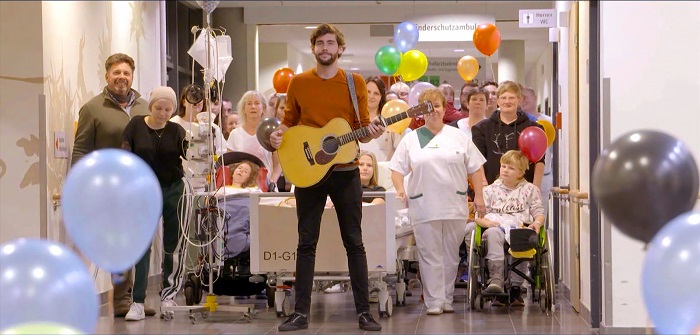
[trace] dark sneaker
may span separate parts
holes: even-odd
[[[367,312],[363,313],[359,316],[359,328],[368,331],[381,331],[382,327],[378,322],[376,322],[371,314]]]
[[[508,302],[508,297],[506,296],[498,296],[494,298],[494,299],[491,303],[491,307],[500,307],[505,306],[505,303]]]
[[[285,322],[278,326],[278,331],[294,331],[302,329],[308,329],[308,320],[306,315],[296,312],[288,318]]]
[[[515,286],[510,288],[510,304],[513,306],[525,306],[523,297],[522,299],[522,294],[521,287],[517,286]]]

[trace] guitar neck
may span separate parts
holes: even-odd
[[[368,125],[346,134],[339,137],[338,138],[340,145],[343,145],[356,140],[369,136]],[[385,127],[387,126],[400,121],[408,117],[408,112],[403,112],[387,118],[383,118]]]

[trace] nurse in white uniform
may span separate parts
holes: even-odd
[[[413,226],[418,252],[418,257],[423,283],[423,292],[428,315],[435,315],[454,312],[453,303],[454,284],[457,274],[459,259],[459,247],[464,238],[468,216],[467,189],[469,176],[474,180],[484,180],[482,165],[486,161],[479,151],[465,134],[456,128],[444,125],[442,119],[444,115],[445,97],[436,89],[427,89],[419,96],[419,102],[431,101],[435,111],[425,117],[426,125],[408,134],[402,139],[391,160],[389,167],[392,171],[392,181],[395,187],[397,196],[404,201],[408,201],[409,214]],[[483,217],[485,210],[481,183],[474,183],[475,193],[474,202],[478,213]],[[407,184],[404,188],[404,178],[408,174]]]

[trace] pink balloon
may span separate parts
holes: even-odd
[[[524,129],[521,133],[518,139],[518,145],[524,156],[534,163],[538,162],[545,154],[547,147],[547,137],[545,133],[541,128],[535,126],[531,126]]]
[[[425,82],[416,82],[418,83],[414,84],[409,93],[408,102],[409,106],[413,107],[414,106],[418,105],[418,99],[421,93],[426,89],[431,88],[435,88],[435,86],[429,83]]]

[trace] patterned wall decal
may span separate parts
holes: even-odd
[[[21,138],[16,142],[17,146],[23,148],[26,156],[31,158],[34,157],[36,158],[36,162],[32,163],[27,170],[24,175],[20,183],[19,187],[24,188],[31,185],[38,185],[40,182],[39,155],[40,149],[39,150],[40,144],[39,138],[32,134],[29,138]]]

